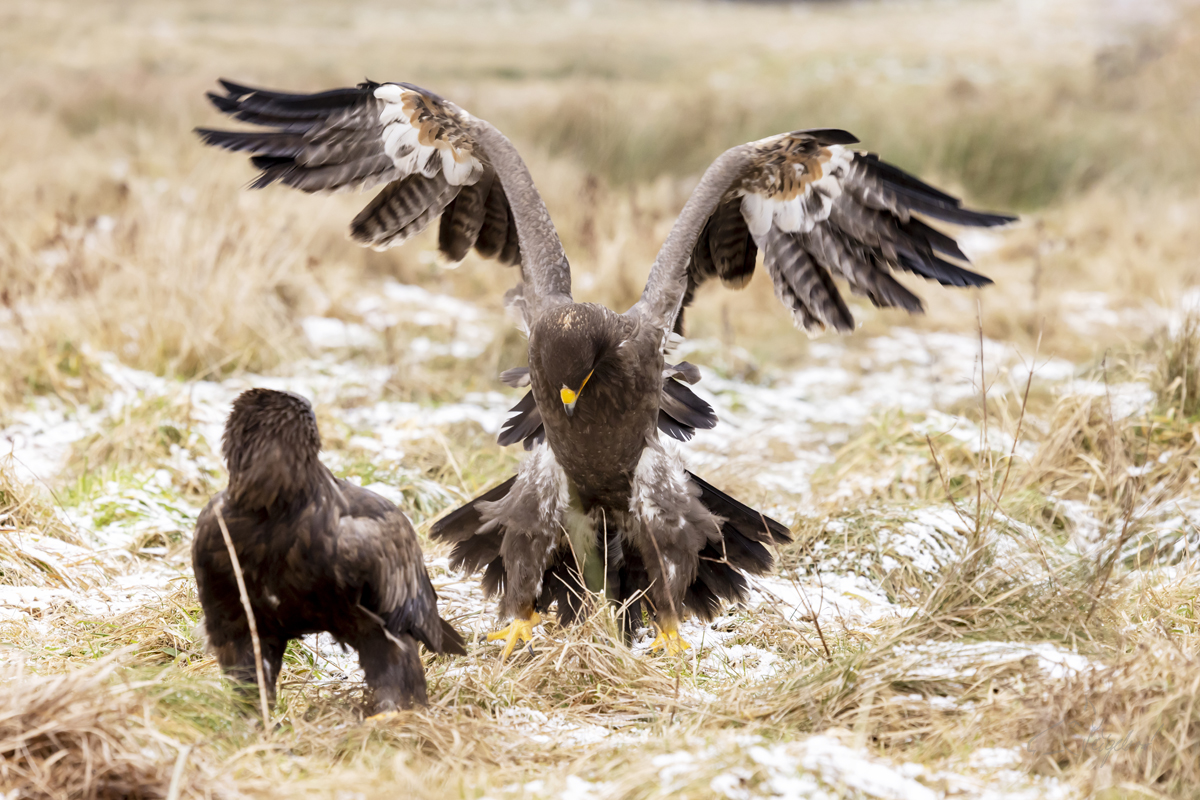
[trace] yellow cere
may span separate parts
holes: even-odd
[[[576,402],[579,394],[586,385],[588,381],[594,372],[592,369],[585,378],[576,392],[564,386],[560,390],[560,395],[562,402],[566,405],[570,405]]]

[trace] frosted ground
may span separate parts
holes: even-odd
[[[466,428],[493,438],[519,394],[505,390],[466,393],[457,403],[425,404],[388,399],[393,367],[371,366],[385,335],[403,331],[411,359],[473,360],[507,323],[466,302],[391,281],[356,303],[356,321],[312,316],[302,323],[316,356],[283,366],[268,376],[242,375],[225,381],[172,381],[126,367],[108,353],[90,354],[111,386],[103,403],[91,408],[43,396],[12,416],[0,438],[17,479],[53,494],[55,511],[80,544],[10,526],[0,527],[7,550],[39,568],[15,571],[26,579],[0,585],[0,631],[31,664],[60,648],[79,625],[102,626],[181,602],[196,615],[188,548],[191,527],[205,496],[194,487],[219,487],[223,481],[219,457],[221,429],[233,397],[251,385],[290,390],[313,399],[326,437],[325,461],[332,469],[402,504],[419,523],[471,495],[456,465],[432,481],[412,456],[442,449]],[[753,583],[750,601],[709,624],[689,621],[680,633],[693,645],[685,666],[687,702],[703,707],[734,685],[742,690],[788,671],[786,651],[754,635],[765,619],[795,631],[805,640],[871,641],[883,627],[913,616],[917,607],[881,587],[878,575],[905,568],[933,582],[962,555],[973,521],[951,503],[893,504],[875,520],[875,544],[855,554],[837,544],[847,525],[827,509],[867,506],[878,487],[905,493],[905,471],[844,476],[819,496],[811,481],[836,463],[838,450],[882,415],[903,415],[919,433],[978,453],[983,447],[1004,454],[1014,449],[1013,436],[996,429],[986,436],[963,410],[978,396],[983,373],[993,396],[1022,396],[1032,368],[1031,390],[1051,397],[1106,396],[1116,418],[1147,413],[1156,396],[1144,382],[1103,383],[1066,361],[1041,359],[990,339],[900,328],[859,341],[827,337],[813,343],[802,368],[760,370],[753,381],[738,378],[751,356],[717,341],[683,341],[674,354],[699,364],[704,376],[697,391],[716,408],[721,424],[681,446],[692,468],[718,483],[733,481],[786,524],[824,518],[810,554]],[[733,731],[686,736],[651,759],[662,794],[693,785],[700,764],[712,796],[810,798],[852,796],[892,799],[1074,797],[1080,789],[1055,777],[1032,774],[1022,748],[978,746],[936,767],[884,757],[867,747],[862,732],[836,728],[779,742]],[[1014,667],[1048,687],[1091,670],[1090,659],[1052,642],[909,642],[894,648],[901,677],[967,687],[976,672]],[[525,709],[518,700],[493,712],[534,750],[635,749],[653,734],[651,728],[623,718]],[[121,470],[87,488],[67,485],[82,445],[146,415],[175,431],[161,458],[147,466]],[[482,597],[477,577],[451,574],[444,553],[426,543],[426,557],[446,615],[474,635],[495,628],[492,604]],[[299,646],[307,684],[332,687],[362,679],[353,657],[322,635]],[[615,783],[557,774],[487,790],[487,796],[590,798],[622,795]],[[1066,502],[1062,512],[1075,522],[1055,559],[1088,555],[1102,528],[1085,502]],[[1013,574],[1049,568],[1027,556],[1035,532],[1016,520],[1004,520],[1006,543],[997,550]],[[496,671],[498,647],[476,642],[469,657],[442,669],[438,682]],[[215,666],[200,656],[191,631],[176,625],[174,657],[210,674]],[[1180,498],[1164,524],[1180,528],[1197,517],[1197,503]],[[953,691],[932,698],[918,692],[892,702],[957,707]],[[656,669],[644,630],[632,652]],[[1032,459],[1037,446],[1026,440],[1014,444],[1017,455]],[[377,466],[376,479],[362,479],[363,461]],[[563,631],[542,629],[539,649]],[[1084,313],[1072,324],[1092,324]]]
[[[1196,797],[1200,783],[1200,401],[1200,316],[1195,316],[1200,207],[1200,7],[1192,0],[1013,0],[762,3],[358,0],[331,2],[9,0],[1,6],[0,245],[0,798],[101,795],[115,774],[144,797],[482,798],[1053,797]],[[675,356],[695,362],[722,423],[681,447],[693,470],[790,525],[795,538],[743,607],[683,630],[693,649],[682,659],[649,654],[647,631],[626,649],[604,613],[569,631],[546,619],[533,650],[501,666],[497,646],[473,641],[467,658],[426,660],[431,707],[387,721],[364,721],[356,659],[322,636],[295,645],[286,656],[279,705],[267,730],[235,712],[228,689],[193,632],[199,612],[187,557],[195,513],[225,481],[218,440],[231,398],[253,384],[292,389],[314,399],[330,468],[400,502],[422,531],[436,515],[510,474],[523,452],[496,447],[495,434],[516,397],[495,376],[523,360],[523,343],[499,307],[514,274],[473,259],[444,270],[429,237],[380,254],[351,246],[344,229],[366,198],[242,190],[252,173],[244,160],[198,147],[191,127],[216,122],[203,96],[217,76],[314,91],[363,78],[415,80],[489,119],[519,143],[570,253],[577,297],[627,308],[697,176],[723,147],[801,125],[846,127],[870,149],[982,208],[1020,213],[1019,225],[961,239],[992,286],[977,294],[915,284],[930,313],[912,318],[852,304],[862,327],[849,337],[808,340],[792,329],[762,276],[741,292],[701,291]],[[424,551],[447,613],[474,635],[496,623],[475,577],[447,573],[445,550],[427,543]]]

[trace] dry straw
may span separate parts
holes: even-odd
[[[94,663],[59,675],[39,676],[25,671],[19,663],[8,667],[0,685],[0,790],[28,800],[105,800],[109,798],[206,798],[234,796],[216,777],[205,756],[191,753],[191,747],[160,730],[154,713],[156,681],[121,680],[122,651]]]
[[[1078,30],[999,3],[821,7],[800,16],[773,6],[597,7],[589,20],[508,10],[470,31],[453,15],[399,4],[414,35],[398,51],[392,25],[360,26],[331,4],[301,2],[286,13],[219,0],[198,17],[187,4],[47,4],[25,0],[0,25],[6,113],[0,183],[0,414],[5,425],[38,393],[98,409],[114,387],[95,351],[166,376],[204,377],[271,368],[312,352],[297,321],[310,313],[363,322],[356,300],[388,278],[475,301],[495,320],[514,273],[472,261],[453,271],[432,264],[429,239],[381,255],[348,246],[343,229],[365,198],[242,191],[252,172],[240,160],[200,149],[188,129],[216,119],[201,98],[209,75],[314,90],[372,77],[421,81],[500,125],[525,152],[571,256],[578,297],[618,306],[635,300],[660,241],[703,165],[724,146],[806,124],[849,127],[874,149],[957,193],[1037,218],[989,242],[977,266],[998,281],[983,294],[982,325],[989,336],[1047,353],[1083,362],[1080,372],[1106,385],[1150,379],[1157,407],[1122,417],[1109,394],[1059,396],[1023,381],[946,409],[985,440],[930,436],[920,416],[886,412],[850,436],[814,484],[814,505],[779,560],[813,596],[803,618],[732,610],[733,642],[780,656],[780,671],[765,681],[706,669],[704,651],[664,660],[629,650],[606,606],[571,630],[548,623],[533,651],[504,664],[482,644],[463,660],[426,659],[432,705],[382,722],[362,721],[362,690],[292,649],[285,658],[273,728],[234,713],[228,686],[187,635],[198,609],[190,583],[118,621],[95,618],[66,603],[2,624],[5,641],[30,659],[0,684],[0,791],[37,798],[221,796],[230,785],[262,795],[503,796],[536,781],[555,794],[569,775],[609,784],[608,795],[635,798],[712,796],[712,779],[736,767],[747,791],[767,792],[767,768],[743,754],[739,736],[786,743],[820,731],[878,757],[959,772],[977,747],[1012,748],[1030,769],[1084,790],[1194,797],[1199,783],[1195,551],[1163,570],[1170,545],[1200,543],[1190,521],[1164,531],[1164,513],[1192,520],[1200,438],[1194,319],[1140,348],[1139,308],[1174,300],[1195,272],[1198,108],[1185,102],[1200,80],[1197,10],[1180,9],[1171,29],[1147,30],[1126,44],[1082,45]],[[764,382],[808,353],[761,277],[742,294],[704,290],[688,322],[691,336],[718,339],[715,372]],[[512,470],[515,456],[466,423],[407,445],[401,489],[419,520]],[[386,398],[440,403],[495,386],[492,376],[522,359],[525,342],[507,327],[478,359],[414,361],[408,343],[431,332],[397,324],[367,358],[394,370]],[[21,538],[39,534],[86,546],[44,497],[0,467],[0,583],[64,588],[83,572],[24,555]],[[148,409],[76,448],[69,475],[83,482],[163,466],[180,409]],[[976,656],[943,673],[914,667],[915,647],[991,643],[1052,646],[1086,656],[1090,669],[1063,679],[1030,655]],[[866,625],[827,614],[814,588],[833,564],[875,582],[904,613]],[[880,539],[928,507],[955,513],[953,558],[927,571]],[[902,323],[921,330],[970,330],[978,315],[974,296],[921,287],[931,313]],[[356,432],[322,420],[331,452],[364,479],[381,469],[372,453],[351,447]],[[1118,325],[1091,327],[1076,308],[1086,292],[1107,292]],[[654,755],[715,752],[668,786]],[[863,329],[845,352],[902,319],[862,306]],[[187,567],[176,548],[158,560],[113,559],[111,568]],[[783,504],[748,475],[727,475],[730,490]],[[1063,30],[1072,37],[1032,51],[1027,42]],[[1130,356],[1096,364],[1102,343]],[[1094,727],[1108,750],[1083,746]],[[831,499],[857,479],[868,488]]]
[[[265,681],[261,647],[256,621],[251,602],[248,595],[243,574],[235,547],[223,517],[223,500],[214,509],[230,559],[237,585],[240,599],[247,621],[252,643],[259,700],[263,723],[266,728],[270,727],[270,717],[267,685]]]

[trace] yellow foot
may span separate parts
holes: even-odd
[[[488,634],[487,641],[507,640],[502,655],[502,661],[507,659],[518,644],[531,641],[533,637],[533,627],[541,623],[540,615],[534,610],[528,619],[514,618],[506,628]]]
[[[386,711],[374,714],[366,718],[365,721],[370,722],[381,722],[393,718],[401,716],[401,712],[393,710],[391,711]]]
[[[655,640],[650,644],[650,650],[662,650],[664,653],[674,655],[682,655],[686,650],[690,649],[690,645],[680,637],[676,628],[672,626],[667,628],[659,628],[659,633]]]

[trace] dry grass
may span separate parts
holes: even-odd
[[[1034,734],[1028,749],[1035,768],[1055,772],[1074,770],[1091,775],[1091,788],[1130,791],[1143,786],[1167,796],[1185,796],[1194,790],[1200,777],[1200,719],[1197,708],[1200,679],[1194,654],[1194,630],[1189,636],[1152,635],[1110,667],[1068,682],[1062,689],[1027,704],[1027,710],[1033,717],[1026,729]]]
[[[192,376],[268,367],[307,349],[295,323],[302,314],[338,312],[350,287],[373,274],[428,281],[496,304],[509,275],[481,264],[444,274],[420,257],[421,245],[378,256],[345,246],[343,229],[360,199],[313,200],[275,190],[251,195],[240,190],[250,172],[235,159],[199,149],[187,130],[216,119],[201,94],[220,73],[300,89],[394,74],[426,83],[510,130],[528,155],[577,269],[580,295],[620,305],[634,299],[662,235],[698,172],[725,146],[799,125],[840,125],[855,130],[872,149],[968,194],[971,201],[1030,212],[1037,224],[1005,237],[1004,248],[980,262],[1001,280],[985,297],[989,332],[1029,340],[1043,327],[1049,343],[1067,349],[1074,332],[1061,330],[1062,294],[1099,289],[1119,291],[1123,307],[1164,301],[1190,273],[1195,203],[1188,190],[1200,167],[1192,141],[1197,111],[1174,100],[1189,93],[1199,71],[1194,13],[1168,31],[1150,29],[1115,46],[1051,48],[1031,59],[1002,4],[955,13],[952,35],[939,6],[917,6],[875,26],[865,6],[797,16],[778,9],[612,8],[583,20],[524,9],[511,18],[472,5],[472,34],[437,13],[364,6],[348,24],[316,2],[265,39],[257,36],[269,6],[158,4],[123,15],[61,4],[12,5],[4,35],[6,194],[0,206],[0,296],[12,334],[5,381],[10,402],[29,387],[68,392],[72,365],[63,352],[84,342],[154,372]],[[707,293],[694,332],[707,336],[723,324],[711,311],[732,303],[732,334],[784,360],[802,354],[765,282],[742,297]],[[969,297],[930,295],[936,314],[920,324],[953,329],[975,314]],[[383,27],[364,20],[398,13],[423,34],[397,49]],[[839,30],[855,28],[855,47],[847,53]]]
[[[126,798],[207,798],[235,796],[233,790],[200,752],[167,734],[156,716],[158,701],[171,690],[156,689],[153,681],[130,681],[119,676],[119,659],[113,657],[70,673],[40,677],[9,666],[0,695],[0,788],[11,796],[38,800]]]
[[[78,573],[93,561],[82,547],[84,540],[56,511],[40,489],[24,483],[16,477],[10,460],[0,463],[0,584],[43,586],[49,584],[64,586],[79,586]],[[27,546],[43,537],[50,537],[75,548],[74,557],[49,558],[44,548]]]
[[[1153,384],[1160,403],[1169,415],[1191,419],[1200,414],[1200,311],[1191,308],[1185,315],[1177,331],[1168,330],[1160,335],[1157,345],[1157,360],[1153,376]]]
[[[417,797],[604,796],[630,799],[772,796],[811,778],[804,791],[876,796],[805,759],[816,733],[880,764],[903,762],[928,790],[962,795],[976,750],[1009,749],[1032,791],[1197,796],[1196,490],[1200,465],[1198,318],[1165,319],[1197,279],[1200,152],[1198,14],[1182,5],[1172,24],[1106,30],[1091,3],[671,4],[601,6],[463,3],[454,13],[409,3],[128,3],[26,2],[0,8],[0,68],[4,69],[0,226],[0,424],[44,402],[104,422],[71,445],[62,473],[33,489],[0,464],[0,637],[21,664],[0,678],[0,794],[36,797]],[[344,388],[316,406],[331,465],[339,475],[394,489],[417,524],[510,472],[518,458],[473,421],[450,422],[381,454],[349,413],[385,401],[435,408],[496,387],[495,374],[523,362],[523,341],[503,319],[500,299],[514,274],[471,258],[453,271],[436,262],[430,237],[381,255],[349,246],[344,226],[367,198],[243,191],[251,171],[237,159],[200,148],[189,128],[216,121],[201,96],[217,76],[313,91],[366,76],[426,84],[508,130],[528,160],[570,254],[578,297],[619,306],[637,298],[649,263],[701,169],[726,146],[789,128],[832,125],[852,129],[872,149],[981,205],[1025,214],[1017,228],[976,241],[979,268],[998,282],[980,294],[923,288],[931,313],[917,320],[856,305],[863,327],[843,351],[846,371],[894,326],[976,335],[1071,363],[1092,393],[985,369],[987,393],[924,413],[882,408],[864,425],[829,432],[830,463],[813,477],[811,506],[731,470],[722,485],[744,499],[797,512],[796,543],[779,553],[786,583],[806,598],[803,613],[775,601],[733,611],[705,631],[724,645],[661,660],[622,646],[609,610],[570,630],[548,623],[536,649],[503,666],[484,644],[457,661],[427,658],[431,706],[382,721],[362,719],[362,685],[345,681],[335,658],[295,643],[286,657],[275,729],[264,731],[243,714],[192,631],[199,611],[187,565],[188,515],[224,481],[213,439],[203,437],[188,394],[196,379],[245,378],[338,362],[386,372],[379,391]],[[688,319],[691,336],[710,340],[691,358],[723,377],[768,385],[813,355],[760,278],[741,294],[705,290]],[[475,302],[493,339],[470,358],[422,357],[414,342],[455,342],[461,333],[402,319],[377,331],[378,344],[323,354],[306,338],[300,321],[309,314],[366,324],[361,302],[392,279]],[[473,587],[434,573],[460,622],[478,632],[489,624]],[[120,384],[111,359],[170,378],[166,393],[139,395]],[[882,590],[891,612],[868,620],[851,613],[860,586]],[[1128,382],[1150,386],[1156,401],[1128,416],[1120,412]],[[159,597],[120,601],[119,584],[154,574]],[[79,548],[89,562],[45,558],[44,539]],[[778,658],[774,672],[732,659],[733,650]],[[1055,671],[1046,653],[1087,659],[1083,671]],[[793,441],[764,442],[778,461],[795,458]],[[119,614],[82,602],[110,594]]]

